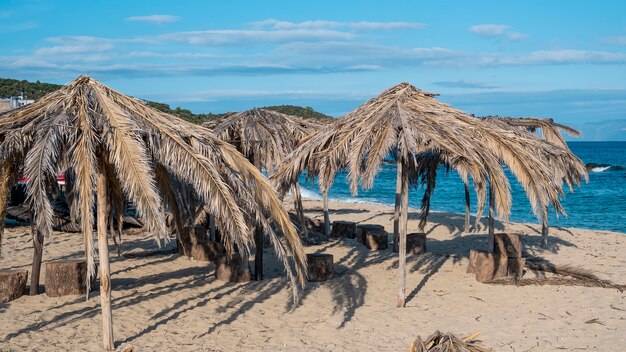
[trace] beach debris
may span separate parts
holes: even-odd
[[[622,292],[626,289],[626,285],[617,284],[609,280],[600,279],[596,275],[585,269],[568,265],[557,265],[550,263],[543,258],[533,257],[527,257],[525,265],[530,270],[552,274],[552,276],[544,276],[532,278],[522,278],[518,279],[512,278],[496,278],[489,283],[521,286],[534,285],[554,285],[573,286],[596,287],[616,289]]]
[[[585,324],[597,324],[602,325],[604,326],[605,324],[597,318],[593,318],[595,319],[591,319],[587,321],[585,321]]]
[[[47,296],[52,297],[75,295],[83,295],[87,293],[87,262],[82,259],[78,260],[63,260],[53,261],[45,263],[45,292]],[[95,288],[96,275],[91,278],[91,288]]]
[[[316,282],[325,281],[334,278],[333,259],[333,255],[324,253],[312,253],[307,255],[307,280],[312,282]]]
[[[0,273],[0,303],[4,303],[12,301],[22,296],[24,293],[28,276],[28,271],[24,270],[2,270]]]
[[[481,333],[476,333],[464,338],[460,338],[450,333],[443,334],[439,331],[437,331],[423,341],[419,335],[414,342],[408,352],[488,352],[493,350],[480,343],[477,338]]]

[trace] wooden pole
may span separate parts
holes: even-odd
[[[256,250],[255,255],[255,280],[259,281],[263,279],[263,251],[264,247],[263,232],[261,228],[258,225],[255,229],[254,237]],[[261,159],[256,153],[253,157],[254,164],[261,172],[262,170]]]
[[[548,243],[549,227],[547,217],[542,223],[542,233],[541,246],[544,248],[548,248]]]
[[[403,157],[401,166],[402,172],[401,176],[402,180],[401,185],[401,202],[399,230],[399,286],[397,303],[397,307],[405,307],[406,291],[406,249],[407,231],[408,209],[408,181],[407,166]]]
[[[98,247],[100,274],[100,288],[101,306],[103,330],[103,350],[110,351],[114,350],[114,344],[112,318],[111,297],[111,289],[110,270],[107,231],[107,182],[105,168],[104,155],[101,155],[97,175],[97,223]]]
[[[34,250],[32,265],[31,274],[32,272],[31,279],[29,295],[33,296],[39,294],[39,289],[40,273],[42,261],[44,238],[42,232],[38,230],[36,225],[33,223],[31,232],[32,234]]]
[[[495,252],[495,239],[494,228],[495,206],[495,195],[492,188],[492,186],[490,183],[489,190],[489,209],[488,232],[488,252],[493,253]]]
[[[216,229],[214,216],[213,214],[209,214],[209,220],[210,238],[212,242],[215,242],[216,240]]]
[[[308,236],[308,230],[304,213],[302,202],[301,192],[299,182],[296,182],[293,188],[294,198],[294,206],[298,216],[300,224],[301,224],[302,230],[305,236]]]
[[[330,225],[329,215],[328,198],[328,194],[327,190],[322,191],[323,201],[323,206],[324,226],[324,231],[326,236],[330,236],[330,230],[331,232]]]
[[[398,152],[397,159],[397,169],[396,188],[395,203],[393,225],[393,250],[396,251],[398,250],[399,222],[400,212],[401,203],[402,172],[401,157],[399,150]]]
[[[470,231],[470,217],[471,217],[470,213],[471,209],[470,196],[469,187],[468,183],[464,183],[465,199],[465,218],[464,229],[465,233],[469,233]]]
[[[6,210],[8,205],[8,201],[10,190],[9,188],[10,170],[8,166],[2,168],[0,175],[0,256],[1,254],[2,242],[4,235],[5,226]]]

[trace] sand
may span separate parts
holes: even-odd
[[[469,248],[486,248],[485,234],[461,234],[462,217],[454,214],[433,213],[427,232],[429,254],[408,260],[408,299],[406,309],[395,309],[397,285],[397,257],[389,250],[371,252],[352,240],[340,240],[306,248],[307,252],[325,252],[334,254],[336,276],[333,280],[307,285],[299,305],[292,304],[282,269],[267,248],[266,280],[244,284],[225,284],[215,279],[213,264],[194,261],[166,252],[174,247],[173,243],[163,248],[163,253],[141,258],[117,257],[111,245],[114,330],[116,345],[133,346],[136,351],[270,351],[406,351],[417,335],[424,337],[439,329],[464,336],[479,331],[483,342],[498,351],[526,351],[581,350],[622,351],[626,345],[626,313],[625,294],[614,289],[562,286],[497,286],[478,283],[466,270]],[[101,327],[98,292],[93,292],[88,300],[83,297],[24,296],[16,301],[0,305],[0,350],[70,351],[97,351],[101,345]],[[510,224],[507,231],[533,235],[523,237],[525,253],[545,258],[553,263],[580,265],[602,278],[626,285],[626,234],[565,228],[551,229],[551,250],[539,248],[538,226],[530,224]],[[331,219],[382,224],[391,232],[392,208],[376,205],[331,202]],[[30,268],[32,246],[27,226],[7,229],[0,269]],[[82,235],[58,233],[45,246],[44,261],[62,258],[79,258],[82,254]],[[124,253],[137,253],[157,249],[153,241],[142,235],[125,236]],[[321,218],[320,201],[306,200],[307,216]],[[409,232],[417,230],[418,211],[410,210]]]

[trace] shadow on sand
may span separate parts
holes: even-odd
[[[147,334],[193,310],[203,307],[213,300],[226,300],[216,308],[222,318],[208,327],[207,331],[198,337],[216,332],[220,327],[229,324],[281,291],[289,289],[288,280],[285,279],[278,260],[272,251],[266,251],[265,258],[267,271],[265,280],[241,284],[217,283],[213,273],[215,267],[210,263],[200,265],[190,261],[190,265],[173,271],[151,273],[141,276],[132,276],[137,269],[166,264],[179,257],[171,251],[175,244],[171,243],[163,249],[163,254],[137,258],[111,256],[113,262],[125,261],[127,266],[112,273],[112,286],[114,291],[124,291],[124,295],[112,301],[113,312],[121,308],[133,306],[163,295],[170,295],[173,299],[167,307],[149,317],[149,325],[119,343],[125,343]],[[344,312],[338,328],[342,328],[352,320],[359,307],[363,306],[368,288],[368,281],[361,271],[367,267],[384,265],[386,271],[398,270],[397,254],[388,249],[379,251],[370,251],[354,240],[341,239],[323,244],[315,252],[324,252],[334,247],[345,247],[346,253],[335,261],[335,277],[325,282],[317,283],[307,283],[298,302],[289,300],[285,308],[289,310],[297,310],[315,290],[324,287],[331,293],[333,302],[333,313]],[[452,238],[444,240],[427,239],[428,253],[418,256],[412,256],[407,259],[408,272],[418,272],[424,276],[415,286],[409,282],[407,303],[416,298],[420,291],[448,260],[456,262],[468,257],[471,248],[486,249],[488,237],[484,234],[462,234],[463,216],[445,213],[433,213],[428,232],[432,232],[434,228],[444,226],[453,234]],[[62,308],[67,311],[45,320],[32,323],[4,337],[5,342],[22,334],[66,325],[100,314],[98,292],[93,292],[87,304],[84,297],[77,297],[48,309],[52,311]],[[124,242],[124,250],[133,253],[156,248],[152,239]],[[532,254],[544,252],[540,245],[540,237],[523,235],[522,239],[526,252]],[[551,251],[556,252],[563,246],[572,246],[572,243],[556,237],[550,237]],[[379,212],[365,222],[380,217],[392,216],[392,212]],[[139,293],[136,287],[154,286]],[[419,213],[410,213],[410,219],[419,218]],[[11,305],[0,304],[0,313]],[[65,257],[73,257],[81,253],[71,253]],[[180,294],[193,290],[194,294]],[[498,228],[502,229],[504,224],[498,223]],[[536,229],[529,227],[534,234]],[[110,250],[114,253],[113,245]]]

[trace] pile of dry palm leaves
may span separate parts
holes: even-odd
[[[493,350],[481,344],[476,339],[480,333],[476,333],[462,339],[450,333],[443,334],[439,330],[434,333],[425,340],[422,340],[420,336],[414,341],[409,351],[412,352],[462,352],[486,352]]]
[[[621,292],[626,289],[626,285],[617,284],[609,280],[600,279],[596,275],[585,269],[568,265],[556,265],[548,262],[542,258],[530,257],[526,259],[525,267],[536,272],[544,273],[543,275],[532,278],[501,278],[491,281],[495,284],[524,286],[533,285],[548,285],[571,286],[597,287],[617,289]]]

